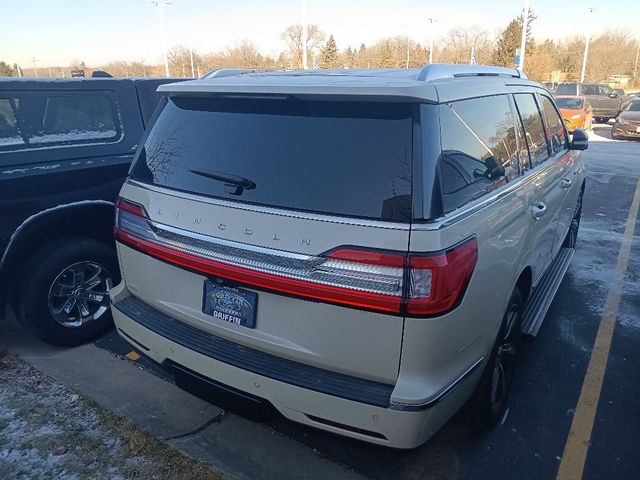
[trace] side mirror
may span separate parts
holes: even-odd
[[[609,97],[612,98],[619,98],[619,96],[617,92],[613,92],[609,94]]]
[[[588,147],[588,137],[585,131],[581,129],[576,128],[573,133],[572,140],[570,146],[570,150],[586,150]]]

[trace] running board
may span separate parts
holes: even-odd
[[[559,252],[553,262],[547,270],[534,290],[525,307],[523,318],[523,334],[535,337],[539,330],[573,256],[575,249],[563,247]]]

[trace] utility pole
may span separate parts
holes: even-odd
[[[161,31],[162,51],[163,51],[165,70],[165,76],[168,77],[170,76],[169,69],[168,57],[166,43],[165,25],[164,16],[164,5],[172,5],[172,3],[167,1],[160,1],[150,1],[151,4],[158,8]]]
[[[525,0],[524,6],[521,39],[520,55],[519,62],[517,69],[522,72],[524,70],[525,56],[526,46],[527,34],[529,19],[529,0]]]
[[[191,74],[192,78],[195,78],[195,72],[194,63],[193,50],[194,49],[190,48],[190,54],[191,70]]]
[[[428,21],[430,25],[430,37],[429,58],[429,64],[433,64],[433,60],[434,38],[434,25],[437,21],[437,20],[433,18],[429,18]]]
[[[592,22],[590,18],[586,29],[585,40],[585,46],[582,66],[580,79],[580,83],[584,83],[585,77],[586,68],[588,56],[588,52],[590,39],[590,30],[592,26]],[[590,17],[595,10],[595,8],[590,6],[589,11]]]
[[[302,36],[302,48],[303,68],[305,71],[308,67],[307,40],[308,33],[307,16],[307,0],[303,0]]]
[[[32,61],[34,69],[34,76],[37,77],[38,77],[38,72],[36,62],[37,61],[36,57],[32,57]]]

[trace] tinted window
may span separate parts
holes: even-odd
[[[169,100],[154,124],[132,171],[134,179],[171,188],[230,200],[323,213],[406,221],[411,219],[412,121],[413,106],[406,104],[387,104],[305,101],[292,99],[278,100],[191,98],[175,97]],[[243,178],[254,188],[237,188],[231,183],[241,181],[237,177]]]
[[[541,96],[541,105],[545,116],[547,128],[547,138],[548,138],[554,155],[568,148],[564,123],[557,111],[551,100],[545,96]]]
[[[517,145],[513,119],[508,97],[504,95],[465,100],[442,105],[440,114],[442,143],[442,151],[440,162],[444,208],[446,212],[453,210],[512,180],[517,174]]]
[[[542,121],[538,107],[533,94],[515,94],[514,96],[518,110],[524,126],[526,139],[530,157],[531,166],[534,167],[548,158],[549,156],[546,138]]]
[[[0,148],[4,149],[17,146],[24,145],[24,143],[12,106],[12,100],[0,98]]]
[[[577,85],[574,83],[568,83],[564,84],[559,84],[556,89],[556,94],[561,95],[577,95]]]
[[[29,144],[37,146],[48,144],[69,144],[116,141],[120,139],[121,131],[115,100],[110,94],[97,92],[80,92],[71,94],[44,93],[22,95],[19,100],[18,115],[25,129],[25,133]]]
[[[560,109],[583,109],[583,103],[582,99],[576,98],[555,98],[556,104]]]
[[[599,90],[597,85],[588,85],[584,84],[583,86],[582,84],[582,94],[584,95],[588,95],[595,96],[599,95]]]

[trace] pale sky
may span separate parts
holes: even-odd
[[[0,60],[30,69],[34,56],[39,66],[67,65],[74,59],[83,60],[90,66],[105,64],[113,60],[143,60],[147,63],[160,63],[162,50],[158,9],[145,0],[0,0],[0,12],[4,23],[0,32]],[[431,34],[427,18],[437,18],[436,35],[458,26],[464,27],[479,26],[493,33],[502,28],[521,11],[525,0],[308,0],[308,22],[316,24],[327,34],[333,33],[340,49],[359,46],[361,42],[372,45],[379,38],[407,34],[416,41],[426,45]],[[303,0],[170,0],[172,4],[165,7],[167,46],[181,44],[203,53],[222,49],[246,38],[252,40],[263,54],[276,55],[286,48],[279,35],[290,24],[301,22]],[[594,34],[609,29],[624,29],[640,39],[640,0],[588,0],[582,1],[546,0],[530,0],[537,17],[533,25],[534,36],[539,39],[585,34],[585,27],[590,24]],[[589,5],[597,9],[592,15],[587,14]]]

